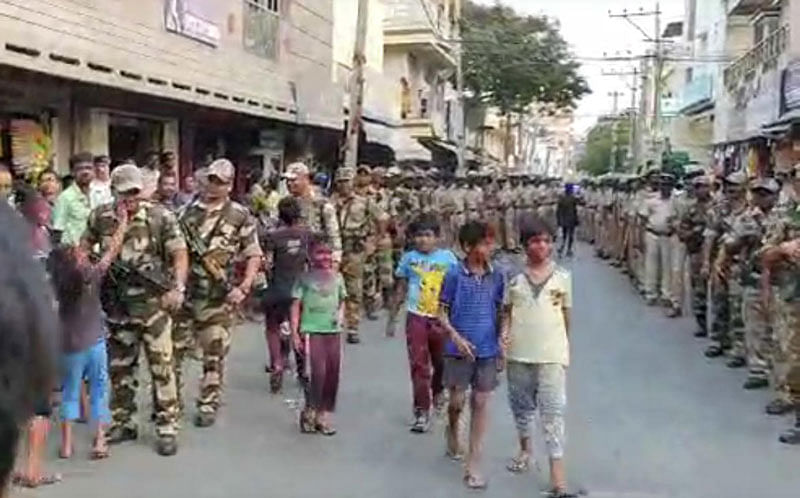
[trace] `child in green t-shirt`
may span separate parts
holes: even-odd
[[[332,250],[323,242],[315,240],[310,249],[310,268],[297,282],[294,288],[291,315],[292,332],[296,350],[304,356],[306,368],[310,369],[305,390],[305,406],[300,417],[300,432],[310,433],[315,432],[328,436],[336,434],[330,419],[335,407],[339,381],[341,358],[341,344],[340,335],[344,302],[346,295],[344,282],[341,276],[333,267]]]

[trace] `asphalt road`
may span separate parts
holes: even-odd
[[[688,319],[668,320],[657,310],[645,307],[621,275],[595,259],[584,246],[569,266],[574,270],[573,365],[569,370],[568,467],[572,487],[585,490],[593,497],[630,498],[683,497],[691,498],[742,497],[796,498],[800,492],[800,449],[778,444],[777,435],[791,420],[761,415],[770,393],[742,391],[743,374],[702,356],[702,342],[691,337],[692,325]],[[283,396],[270,396],[264,368],[264,340],[258,325],[242,326],[237,332],[228,366],[226,403],[216,427],[200,430],[184,419],[179,456],[164,459],[152,453],[152,430],[139,442],[114,448],[109,461],[88,462],[89,436],[82,430],[72,462],[55,461],[55,431],[50,469],[64,473],[63,483],[36,491],[16,491],[14,496],[135,498],[158,496],[181,498],[286,496],[291,497],[453,497],[473,495],[461,486],[461,468],[445,458],[441,420],[429,435],[410,434],[411,404],[404,338],[383,339],[383,322],[364,324],[362,346],[347,346],[336,422],[340,433],[333,438],[299,435],[296,426],[296,390],[292,388]],[[515,435],[503,383],[495,395],[484,466],[490,482],[487,497],[538,497],[547,484],[546,463],[542,458],[540,471],[514,477],[503,469],[515,449]]]

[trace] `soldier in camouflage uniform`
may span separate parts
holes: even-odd
[[[389,305],[389,295],[394,285],[394,270],[392,237],[390,232],[391,218],[390,193],[386,185],[389,171],[382,167],[373,168],[374,201],[381,215],[379,222],[379,237],[376,244],[378,292],[385,308]]]
[[[711,205],[710,179],[704,175],[692,177],[691,184],[692,198],[687,207],[680,217],[678,225],[678,235],[681,241],[685,246],[689,261],[691,292],[691,306],[698,328],[694,335],[696,337],[706,337],[708,333],[707,319],[708,305],[708,290],[707,279],[703,277],[703,243],[704,233],[709,222],[709,213]]]
[[[760,291],[762,275],[761,249],[767,225],[781,188],[773,178],[752,180],[750,188],[753,205],[735,220],[726,250],[726,254],[737,254],[742,262],[740,281],[742,289],[742,313],[744,328],[743,346],[738,347],[744,350],[745,362],[749,368],[749,375],[744,385],[744,389],[756,389],[768,386],[770,347],[767,310],[762,306],[763,300]],[[740,361],[738,356],[730,361]]]
[[[372,236],[364,241],[363,286],[363,295],[365,312],[368,319],[372,321],[377,320],[377,311],[379,307],[380,297],[378,286],[378,274],[377,241],[374,237],[376,232],[373,232]],[[361,165],[357,168],[355,178],[353,181],[353,186],[357,195],[366,199],[371,203],[376,204],[376,198],[372,183],[372,173],[368,165]]]
[[[353,184],[356,174],[352,168],[340,167],[336,174],[336,193],[335,200],[342,240],[342,259],[341,272],[344,278],[347,294],[345,302],[345,325],[347,329],[347,343],[356,344],[360,342],[359,331],[363,294],[364,262],[368,252],[367,242],[379,236],[379,222],[382,216],[377,207],[369,198],[356,193]]]
[[[466,201],[467,191],[467,177],[462,173],[458,173],[455,180],[455,187],[451,195],[454,206],[453,216],[447,222],[449,225],[449,229],[452,236],[451,248],[456,252],[460,250],[457,239],[460,228],[466,223],[467,209]]]
[[[794,409],[795,415],[794,426],[780,436],[779,440],[785,444],[800,445],[800,209],[796,205],[788,210],[781,230],[783,237],[773,240],[778,244],[766,246],[763,259],[765,271],[775,272],[777,285],[775,328],[776,349],[775,353],[774,374],[779,384],[775,386],[776,390],[784,390],[786,398],[782,411]],[[777,408],[769,413],[779,413]],[[765,295],[770,292],[764,288]],[[797,168],[793,174],[797,175]]]
[[[404,187],[402,186],[403,174],[401,170],[396,167],[391,167],[387,173],[388,207],[388,213],[390,220],[388,228],[392,241],[392,268],[395,268],[403,254],[405,245],[405,225],[407,220],[405,204],[403,200],[403,195]]]
[[[144,347],[147,356],[154,392],[157,440],[156,450],[160,455],[171,456],[177,452],[178,396],[173,366],[172,323],[171,314],[183,304],[188,262],[186,244],[174,216],[161,206],[139,200],[145,184],[141,172],[135,165],[122,165],[113,172],[111,179],[116,201],[97,208],[91,213],[82,243],[82,252],[86,254],[98,246],[106,261],[111,253],[116,252],[109,280],[113,286],[113,296],[106,296],[106,309],[109,331],[108,354],[112,393],[111,406],[113,420],[109,432],[109,444],[138,439],[138,429],[134,421],[138,383],[137,369],[140,347]],[[152,284],[160,278],[163,285]],[[171,280],[163,277],[172,274]]]
[[[771,415],[782,415],[792,410],[794,405],[788,379],[790,353],[789,346],[798,327],[790,328],[794,306],[799,306],[795,286],[798,276],[798,259],[795,254],[789,254],[782,245],[800,236],[800,206],[794,193],[777,206],[772,217],[768,220],[763,252],[764,272],[768,274],[768,279],[762,282],[762,295],[765,301],[764,305],[770,312],[772,334],[770,338],[772,347],[770,362],[772,368],[770,381],[776,396],[766,405],[766,412]],[[795,192],[800,192],[800,166],[796,166],[789,174],[789,179]]]
[[[302,216],[302,224],[314,232],[324,235],[325,241],[333,251],[334,262],[337,264],[341,261],[342,247],[335,207],[328,199],[315,193],[311,181],[309,168],[304,163],[295,163],[288,165],[284,176],[287,180],[288,189],[291,195],[299,200]]]
[[[209,165],[206,176],[207,185],[202,195],[184,210],[180,218],[180,223],[191,249],[189,292],[192,308],[192,320],[196,340],[202,351],[203,371],[197,403],[198,412],[194,421],[197,427],[209,427],[215,423],[222,396],[225,359],[230,348],[233,311],[242,304],[251,290],[263,256],[258,240],[255,221],[247,208],[230,200],[229,196],[233,186],[235,171],[233,164],[226,159],[218,159]],[[234,264],[241,257],[246,265],[243,277],[238,285],[234,285],[232,279]]]
[[[744,212],[747,205],[744,186],[747,178],[741,171],[727,175],[724,181],[724,193],[720,203],[712,209],[712,217],[705,235],[703,276],[711,276],[711,293],[713,316],[711,333],[712,345],[704,352],[709,359],[720,356],[732,348],[731,334],[733,325],[742,328],[741,313],[731,308],[731,303],[740,302],[736,293],[739,286],[738,281],[733,284],[733,295],[731,291],[731,277],[738,277],[739,264],[733,265],[730,272],[720,272],[722,263],[727,259],[724,253],[724,236],[730,233],[733,220]]]

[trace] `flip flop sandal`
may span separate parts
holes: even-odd
[[[526,472],[530,470],[531,466],[531,456],[521,457],[517,456],[510,461],[506,467],[506,469],[512,473],[517,474],[521,474]]]
[[[579,494],[570,492],[563,490],[552,490],[546,495],[550,498],[578,498]]]
[[[304,434],[312,434],[316,432],[316,428],[311,419],[310,414],[304,410],[300,412],[299,421],[300,432]]]
[[[106,447],[106,449],[92,449],[89,456],[90,460],[101,460],[109,458],[109,451]]]
[[[485,490],[488,486],[488,482],[484,479],[480,477],[470,473],[466,473],[463,478],[464,485],[469,489],[474,490]]]
[[[322,435],[327,436],[332,436],[336,434],[337,433],[336,429],[330,426],[321,424],[316,424],[315,426],[316,432]]]
[[[58,483],[62,481],[62,477],[60,474],[44,475],[36,479],[32,479],[18,474],[13,477],[13,484],[24,488],[33,489],[40,487]]]

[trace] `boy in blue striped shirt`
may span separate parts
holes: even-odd
[[[464,483],[470,489],[483,489],[488,485],[478,470],[482,443],[488,423],[488,405],[492,392],[497,385],[497,374],[502,368],[504,355],[501,329],[505,287],[504,275],[490,264],[494,243],[494,235],[486,223],[469,222],[460,229],[459,242],[466,256],[459,264],[451,268],[445,278],[440,297],[440,321],[449,338],[445,348],[444,386],[451,392],[448,413],[447,453],[450,457],[456,459],[461,457],[458,438],[458,421],[465,404],[467,390],[471,388],[471,412],[469,450],[465,467]]]

